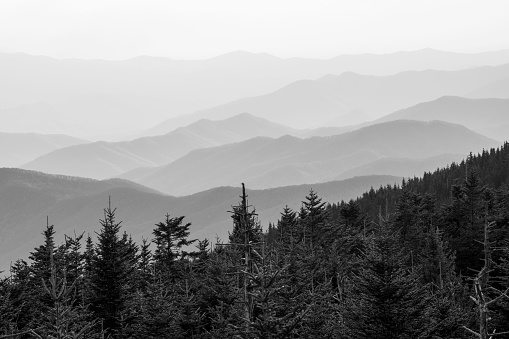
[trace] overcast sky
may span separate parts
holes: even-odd
[[[380,53],[427,48],[464,52],[476,52],[509,48],[509,0],[352,0],[310,1],[294,0],[152,0],[121,0],[117,1],[99,0],[0,0],[0,52],[22,52],[62,58],[74,57],[79,58],[124,59],[140,55],[163,56],[178,59],[202,59],[237,50],[268,53],[282,57],[292,56],[326,58],[341,54]]]

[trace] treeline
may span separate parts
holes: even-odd
[[[388,186],[368,192],[360,199],[329,205],[311,190],[299,210],[284,209],[278,222],[263,232],[245,194],[231,211],[233,226],[228,239],[214,241],[189,239],[189,226],[184,217],[167,216],[154,227],[153,239],[137,244],[121,230],[121,222],[116,220],[114,207],[106,206],[96,241],[80,234],[67,238],[61,246],[54,243],[54,227],[48,224],[43,233],[43,243],[30,254],[29,262],[18,260],[0,286],[0,333],[5,337],[30,338],[436,338],[509,338],[509,319],[509,148],[507,142],[502,148],[470,156],[467,161],[403,182],[401,187]]]

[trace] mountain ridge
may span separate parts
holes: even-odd
[[[112,177],[139,167],[151,167],[166,164],[183,156],[194,149],[216,146],[239,141],[262,135],[277,137],[289,133],[295,133],[295,130],[252,115],[247,113],[243,113],[227,119],[218,121],[203,119],[188,126],[179,128],[164,135],[138,138],[130,141],[114,142],[99,141],[85,145],[81,145],[60,149],[41,156],[21,166],[23,168],[52,173],[97,178],[101,179]]]
[[[172,195],[190,194],[194,191],[202,191],[211,187],[227,185],[231,182],[245,182],[251,187],[259,189],[268,188],[268,183],[260,183],[262,174],[272,182],[279,182],[282,186],[305,183],[304,178],[314,178],[316,183],[353,168],[384,157],[407,157],[416,159],[438,155],[444,153],[463,153],[499,144],[460,125],[437,121],[429,122],[406,120],[398,120],[365,127],[358,130],[334,136],[303,139],[287,136],[277,139],[255,138],[242,142],[212,148],[196,150],[169,164],[152,170],[137,181],[144,185],[155,188]],[[289,177],[284,175],[284,167],[291,166],[293,175],[301,173],[301,177]],[[254,185],[251,180],[256,177],[260,186]],[[272,174],[277,172],[282,174],[276,177]]]

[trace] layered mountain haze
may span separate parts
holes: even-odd
[[[0,133],[0,167],[17,167],[37,157],[57,149],[75,145],[88,143],[88,141],[65,135],[48,135],[32,133]]]
[[[495,67],[481,67],[457,71],[440,71],[436,70],[408,71],[392,75],[382,76],[364,75],[351,72],[346,72],[340,75],[328,75],[316,80],[301,80],[290,84],[272,93],[260,96],[242,99],[197,112],[192,115],[196,119],[202,118],[223,119],[242,112],[247,112],[295,128],[306,128],[320,126],[345,126],[379,118],[395,111],[415,105],[425,101],[430,101],[446,95],[462,96],[493,82],[509,77],[509,64]]]
[[[0,122],[3,129],[15,132],[34,131],[46,134],[60,133],[64,131],[68,134],[87,139],[116,140],[138,134],[147,125],[151,125],[150,113],[159,111],[165,104],[163,99],[146,96],[141,96],[134,93],[116,94],[104,94],[92,93],[57,103],[50,103],[42,102],[22,105],[0,110]],[[143,118],[143,112],[147,112],[147,116]]]
[[[168,165],[131,176],[138,178],[137,182],[173,195],[185,195],[218,186],[233,185],[243,181],[251,188],[267,188],[277,186],[318,182],[339,176],[341,173],[386,157],[421,159],[446,153],[461,154],[496,146],[498,142],[476,133],[462,126],[439,121],[427,122],[400,120],[366,127],[352,132],[330,137],[316,137],[304,139],[288,136],[276,139],[264,138],[255,138],[243,142],[212,148],[196,150]]]
[[[238,205],[239,188],[221,187],[181,198],[171,197],[128,181],[116,179],[101,181],[72,177],[49,175],[38,172],[5,168],[0,170],[0,270],[7,269],[10,262],[26,256],[41,240],[40,234],[44,229],[48,215],[50,224],[54,224],[57,232],[57,243],[63,241],[64,234],[71,235],[84,233],[94,236],[99,227],[99,219],[104,218],[103,210],[107,205],[110,196],[113,207],[117,207],[117,218],[122,221],[122,229],[133,236],[138,243],[142,237],[151,238],[156,223],[164,219],[166,213],[176,216],[185,215],[186,221],[191,222],[191,238],[207,238],[214,243],[216,235],[225,240],[232,226],[230,210],[232,205]],[[300,206],[302,201],[312,188],[327,200],[331,202],[354,198],[373,187],[401,182],[401,178],[389,176],[371,176],[323,184],[294,186],[260,191],[248,190],[250,202],[256,206],[260,221],[266,228],[269,222],[276,222],[283,207],[287,205],[297,210]]]
[[[131,141],[115,142],[98,142],[60,149],[44,155],[21,166],[26,169],[41,171],[47,173],[60,174],[101,179],[117,176],[133,169],[146,166],[151,167],[165,165],[196,149],[222,145],[241,141],[258,136],[277,137],[287,134],[298,133],[295,130],[245,113],[221,121],[201,120],[186,127],[179,128],[165,135],[159,136],[139,138]]]
[[[482,65],[499,65],[509,60],[509,50],[472,54],[453,53],[427,49],[415,51],[379,54],[344,55],[329,59],[280,58],[262,53],[235,52],[204,60],[176,60],[144,56],[122,61],[87,60],[73,59],[59,60],[42,56],[35,56],[19,53],[0,53],[0,89],[3,95],[0,101],[0,120],[3,132],[31,132],[74,135],[93,140],[103,139],[112,140],[135,134],[166,119],[181,117],[168,125],[153,129],[144,135],[160,135],[205,117],[184,116],[190,113],[243,98],[271,93],[293,82],[305,79],[316,79],[328,74],[340,74],[347,71],[382,76],[404,71],[429,69],[456,70]],[[232,115],[244,112],[258,113],[240,109]]]
[[[473,99],[458,97],[446,96],[430,102],[425,102],[393,113],[383,117],[373,122],[376,123],[405,119],[426,121],[435,120],[440,120],[460,124],[468,128],[494,139],[501,141],[509,140],[509,129],[504,128],[509,125],[509,99],[488,98],[484,99]]]

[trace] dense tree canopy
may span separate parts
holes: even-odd
[[[211,246],[209,240],[190,240],[189,223],[184,222],[184,216],[172,217],[168,214],[154,226],[153,238],[138,245],[125,233],[115,215],[116,210],[108,205],[96,237],[75,234],[60,245],[55,244],[54,235],[58,228],[47,224],[40,245],[30,254],[29,262],[19,260],[12,265],[10,275],[0,281],[0,337],[39,338],[392,338],[472,338],[483,331],[488,335],[496,333],[498,338],[507,338],[509,329],[509,147],[507,143],[501,148],[470,156],[467,161],[405,181],[400,185],[372,189],[356,200],[327,204],[313,190],[306,196],[299,212],[285,207],[279,220],[263,232],[253,210],[248,208],[246,196],[231,212],[233,224],[228,243]]]

